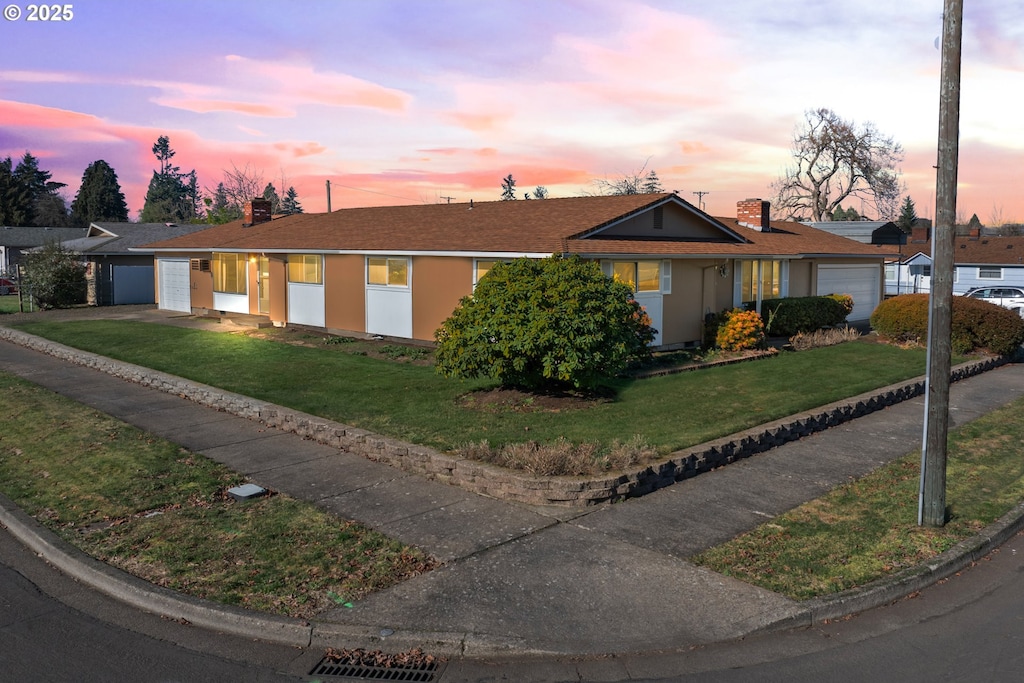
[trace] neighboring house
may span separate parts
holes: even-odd
[[[967,236],[955,236],[954,241],[954,266],[953,293],[960,295],[973,288],[999,286],[1024,287],[1024,237],[1017,236],[1011,237],[983,236],[976,230]],[[906,256],[897,261],[886,264],[886,295],[905,293],[930,291],[932,260],[931,231],[927,228],[915,229],[907,245],[903,249]]]
[[[807,225],[866,244],[881,245],[901,245],[907,243],[908,235],[901,230],[894,222],[888,221],[833,221],[803,222]]]
[[[0,275],[14,276],[25,252],[52,242],[62,243],[86,236],[86,228],[40,227],[16,227],[0,226]]]
[[[668,347],[700,342],[705,315],[745,304],[759,308],[762,298],[850,293],[856,301],[851,321],[866,321],[882,296],[883,258],[878,249],[797,223],[770,221],[768,201],[739,201],[735,218],[714,218],[673,194],[649,194],[346,209],[326,214],[302,214],[271,219],[264,208],[253,206],[245,219],[145,247],[156,254],[159,308],[264,315],[278,325],[305,325],[336,332],[427,340],[495,262],[522,257],[543,258],[552,254],[577,255],[600,263],[605,272],[631,284],[658,332],[654,345]]]
[[[211,227],[204,224],[189,224],[94,222],[89,227],[84,237],[64,242],[65,247],[81,254],[86,265],[87,291],[87,303],[94,305],[155,304],[155,273],[153,252],[139,248],[158,239],[167,239],[199,231]]]

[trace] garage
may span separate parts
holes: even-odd
[[[157,263],[159,282],[159,302],[158,307],[163,310],[168,310],[191,313],[190,282],[190,267],[188,258],[159,258]]]
[[[820,295],[834,294],[848,294],[854,299],[854,309],[847,318],[849,322],[866,322],[880,301],[881,265],[818,265],[816,292]]]
[[[154,266],[122,265],[113,265],[111,271],[113,290],[113,305],[132,304],[151,304],[155,302],[154,289]]]

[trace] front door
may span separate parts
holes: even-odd
[[[269,263],[269,258],[264,255],[258,256],[257,269],[258,301],[258,310],[260,314],[269,314],[270,310]]]

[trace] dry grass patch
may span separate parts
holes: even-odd
[[[807,333],[799,333],[790,338],[789,342],[794,350],[800,351],[835,345],[859,339],[862,335],[859,331],[851,327],[822,329]]]
[[[652,446],[639,434],[624,442],[615,439],[605,450],[599,444],[590,442],[575,444],[561,437],[552,443],[538,443],[533,441],[506,444],[494,449],[486,440],[462,446],[455,453],[462,457],[540,476],[583,476],[622,470],[656,460],[659,455],[657,449]]]

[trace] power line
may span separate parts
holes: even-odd
[[[693,194],[698,196],[698,208],[703,211],[704,205],[703,200],[703,196],[710,194],[710,191],[694,191]]]
[[[424,201],[407,197],[361,188],[334,183],[334,186],[352,190],[375,194],[406,200],[407,201],[425,203]]]

